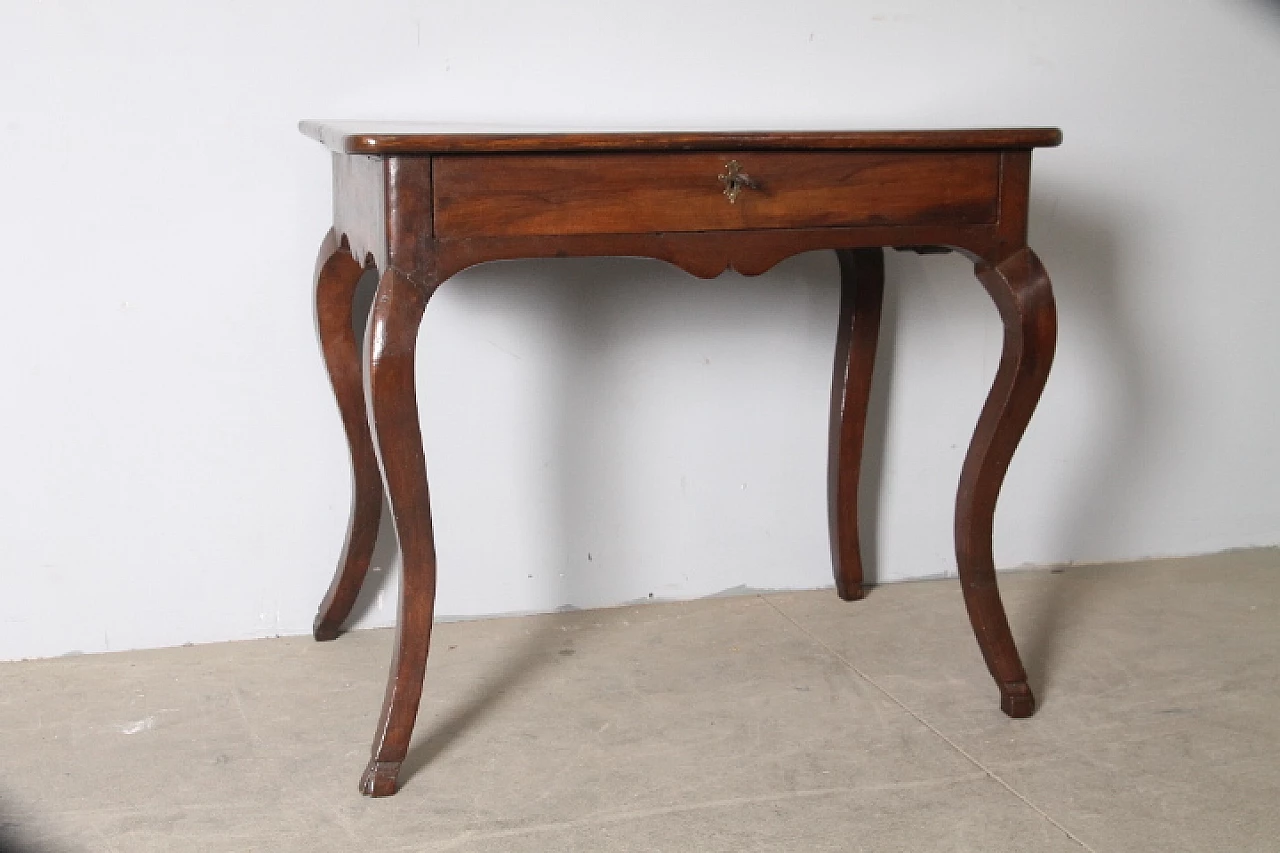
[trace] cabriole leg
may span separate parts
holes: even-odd
[[[436,563],[425,462],[415,394],[414,360],[419,326],[429,294],[428,290],[391,268],[382,276],[374,302],[367,339],[369,418],[403,560],[402,586],[395,649],[383,706],[369,762],[360,784],[363,794],[378,797],[396,793],[398,772],[407,752],[420,701],[431,633],[436,585]]]
[[[838,250],[841,279],[840,311],[833,385],[829,450],[829,511],[837,593],[844,601],[863,598],[863,567],[860,553],[858,495],[867,411],[878,338],[883,295],[884,261],[882,249]]]
[[[316,325],[324,359],[339,408],[348,442],[353,475],[353,504],[343,550],[332,582],[320,606],[313,625],[314,638],[322,641],[335,639],[351,611],[368,571],[377,537],[383,498],[382,484],[367,421],[359,347],[352,328],[353,298],[364,269],[330,230],[322,244],[317,261],[315,292]]]
[[[996,582],[992,541],[994,512],[999,491],[1014,452],[1035,409],[1049,372],[1056,343],[1056,313],[1049,277],[1034,252],[1024,247],[997,265],[979,264],[975,272],[995,303],[1005,325],[1003,351],[995,379],[979,419],[963,468],[957,499],[955,527],[957,562],[966,606],[983,657],[1001,692],[1001,709],[1012,718],[1028,717],[1035,711],[1035,702],[1012,636]]]

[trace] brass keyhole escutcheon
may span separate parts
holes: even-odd
[[[744,188],[759,189],[759,184],[743,171],[740,163],[735,159],[728,162],[725,166],[725,172],[717,176],[719,181],[724,185],[723,193],[731,204],[735,203]]]

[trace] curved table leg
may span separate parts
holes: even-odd
[[[967,610],[984,659],[1001,692],[1001,709],[1012,718],[1029,717],[1036,705],[1011,633],[996,582],[992,543],[994,510],[1007,467],[1033,413],[1049,373],[1056,341],[1056,313],[1049,277],[1035,254],[1024,247],[996,266],[979,264],[975,272],[995,303],[1005,326],[1002,356],[992,388],[980,416],[964,464],[958,492],[955,523],[957,561]]]
[[[837,251],[841,274],[840,313],[833,384],[829,452],[829,509],[835,568],[835,579],[838,595],[845,600],[861,599],[864,594],[859,535],[858,491],[867,411],[878,338],[883,291],[884,269],[883,250],[876,248]]]
[[[367,574],[377,537],[383,498],[382,484],[367,421],[359,347],[352,329],[353,297],[364,270],[331,229],[322,244],[317,261],[315,292],[316,325],[323,355],[347,435],[353,474],[353,505],[342,553],[332,582],[320,606],[313,624],[313,634],[320,642],[338,637],[342,624],[350,613]]]
[[[436,562],[424,456],[415,395],[414,359],[418,329],[430,292],[393,269],[383,274],[376,295],[367,338],[369,417],[402,555],[403,571],[395,650],[383,706],[369,762],[360,783],[361,792],[377,797],[395,794],[400,766],[407,752],[420,701],[431,633],[436,585]]]

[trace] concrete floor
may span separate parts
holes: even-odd
[[[1280,842],[1280,551],[1260,550],[1209,557],[1005,575],[1005,599],[1042,708],[1032,720],[1004,718],[968,627],[955,580],[879,586],[862,603],[842,603],[830,591],[747,596],[545,616],[438,625],[423,706],[400,794],[372,802],[356,792],[380,702],[392,636],[388,630],[356,632],[324,645],[299,637],[0,665],[0,850],[67,851],[698,851],[1038,851],[1278,851]]]

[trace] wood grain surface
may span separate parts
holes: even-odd
[[[700,131],[609,131],[593,130],[570,132],[557,129],[515,129],[496,126],[452,125],[412,122],[334,121],[305,120],[299,123],[300,131],[340,154],[406,154],[605,151],[750,150],[958,150],[1051,147],[1061,143],[1062,133],[1056,127],[929,130],[854,130],[796,131],[710,130]]]
[[[440,238],[550,234],[558,235],[738,230],[866,225],[974,224],[994,222],[997,210],[1000,155],[986,152],[892,153],[798,153],[721,151],[701,153],[448,156],[433,158],[435,177],[435,231]],[[738,163],[755,185],[729,201],[722,178],[731,162]]]

